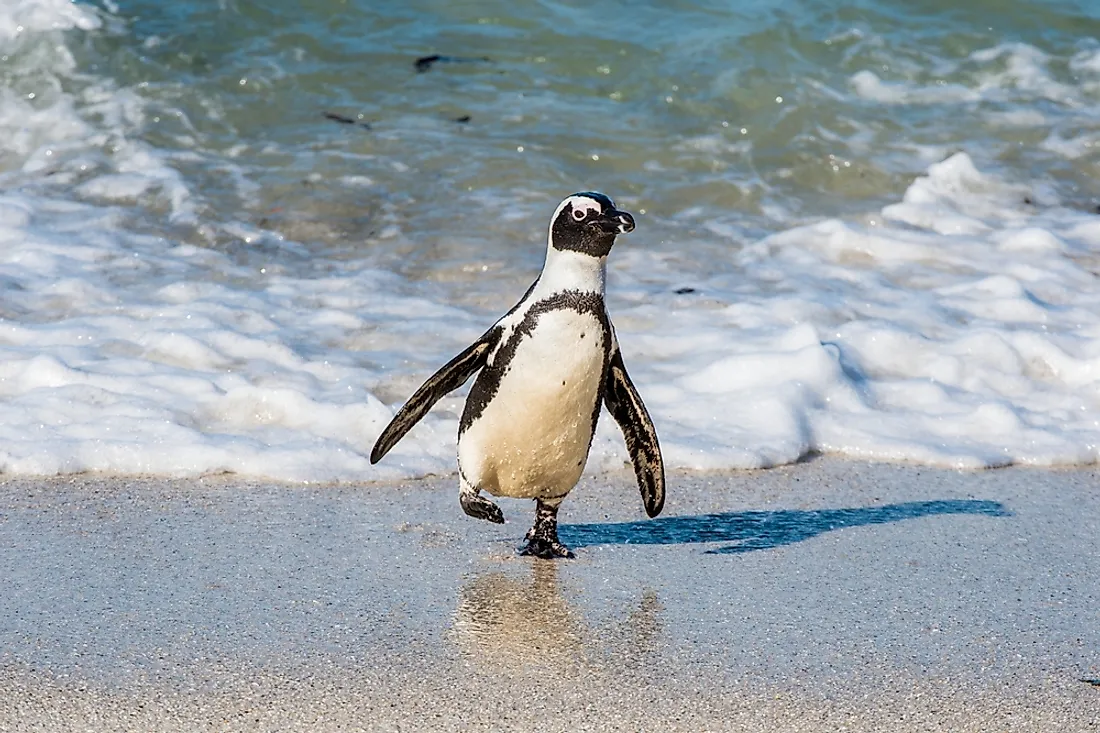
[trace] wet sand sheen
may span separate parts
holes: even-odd
[[[1050,471],[1015,469],[969,473],[823,459],[772,471],[673,475],[664,517],[646,521],[628,475],[585,479],[562,508],[562,538],[579,552],[573,562],[549,563],[514,556],[532,509],[526,501],[501,504],[510,523],[500,527],[465,519],[457,505],[453,479],[312,488],[225,479],[173,481],[85,476],[53,480],[10,479],[0,484],[0,571],[0,730],[190,730],[213,725],[224,730],[477,730],[538,726],[540,730],[837,730],[1085,730],[1100,717],[1100,689],[1086,681],[1100,676],[1099,582],[1093,567],[1100,514],[1097,469]]]

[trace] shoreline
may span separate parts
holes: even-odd
[[[222,477],[167,481],[135,477],[0,478],[0,573],[11,589],[0,600],[0,731],[67,730],[441,730],[536,726],[541,730],[867,730],[1093,730],[1100,713],[1100,662],[1100,582],[1094,568],[1100,525],[1100,470],[1016,467],[970,472],[824,459],[753,472],[669,473],[669,499],[662,517],[646,521],[631,475],[587,476],[563,506],[561,535],[578,552],[576,561],[544,562],[514,555],[533,513],[525,501],[501,501],[508,524],[491,525],[462,516],[451,477],[402,482],[300,486]]]

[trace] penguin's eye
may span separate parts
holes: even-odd
[[[582,221],[586,218],[587,214],[587,209],[584,210],[576,209],[572,212],[573,217],[577,222]]]

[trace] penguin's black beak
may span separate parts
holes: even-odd
[[[608,234],[621,234],[633,231],[635,227],[635,222],[633,216],[627,212],[614,209],[610,209],[602,214],[594,222],[601,230]]]

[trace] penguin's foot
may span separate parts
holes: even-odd
[[[575,554],[566,546],[559,541],[556,537],[552,540],[540,537],[533,537],[528,539],[527,545],[519,549],[520,556],[531,556],[543,559],[548,559],[562,558],[571,559],[575,558]]]
[[[527,544],[519,550],[520,555],[538,557],[543,559],[566,558],[575,558],[574,554],[559,540],[557,532],[557,504],[553,505],[543,502],[540,498],[537,502],[535,524],[525,537]]]
[[[460,493],[460,503],[463,510],[466,514],[474,518],[481,519],[500,524],[504,524],[504,517],[500,508],[492,502],[473,494]]]

